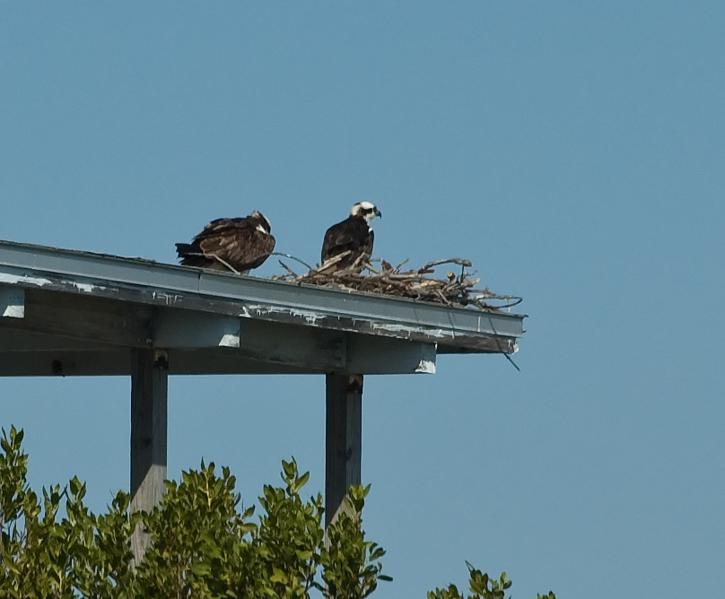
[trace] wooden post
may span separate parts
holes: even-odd
[[[363,375],[351,375],[329,374],[326,377],[326,472],[325,495],[325,522],[327,526],[332,522],[340,508],[348,487],[361,484],[362,399],[363,387]]]
[[[163,494],[167,470],[167,400],[168,360],[165,352],[144,349],[133,351],[131,397],[131,442],[130,469],[131,509],[149,511],[160,502]],[[148,537],[141,526],[137,526],[132,538],[132,549],[136,564],[141,560],[148,546]]]

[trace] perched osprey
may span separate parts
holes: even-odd
[[[350,217],[330,227],[326,232],[323,243],[321,254],[322,264],[340,254],[349,250],[350,254],[336,264],[336,268],[345,268],[352,265],[361,255],[370,256],[373,248],[374,234],[370,224],[376,216],[382,217],[382,213],[374,204],[365,201],[356,203],[352,206]]]
[[[275,239],[271,234],[271,224],[263,214],[255,210],[244,218],[223,218],[212,220],[189,244],[177,242],[176,247],[181,264],[219,270],[231,270],[244,275],[250,270],[261,265],[272,252],[275,246]]]

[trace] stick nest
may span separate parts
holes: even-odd
[[[475,273],[467,270],[473,265],[470,260],[459,258],[453,258],[431,261],[417,269],[403,270],[406,260],[395,266],[384,260],[369,261],[362,257],[349,267],[339,269],[339,263],[349,255],[349,251],[333,258],[301,275],[294,272],[284,261],[279,261],[287,273],[272,278],[298,284],[306,284],[351,291],[374,293],[454,306],[470,306],[487,311],[497,311],[517,305],[522,301],[520,297],[496,294],[488,289],[475,288],[481,280],[472,277]],[[448,271],[444,277],[436,276],[436,269],[445,265],[455,265],[458,272]],[[305,263],[291,256],[286,257]]]

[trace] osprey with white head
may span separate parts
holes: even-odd
[[[373,203],[366,201],[358,202],[353,205],[351,209],[351,216],[354,217],[363,218],[369,225],[375,217],[383,217],[381,212]]]
[[[369,258],[372,253],[374,238],[374,233],[371,226],[372,219],[383,216],[381,212],[372,202],[365,201],[355,203],[352,207],[348,218],[332,226],[326,231],[321,252],[322,264],[345,253],[334,265],[334,269],[342,269]]]

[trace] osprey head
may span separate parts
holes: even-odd
[[[260,212],[255,210],[246,217],[250,220],[257,230],[263,233],[267,234],[271,234],[271,222]]]
[[[365,201],[358,202],[353,205],[351,211],[351,216],[363,218],[369,225],[375,217],[382,217],[382,213],[373,203]]]

